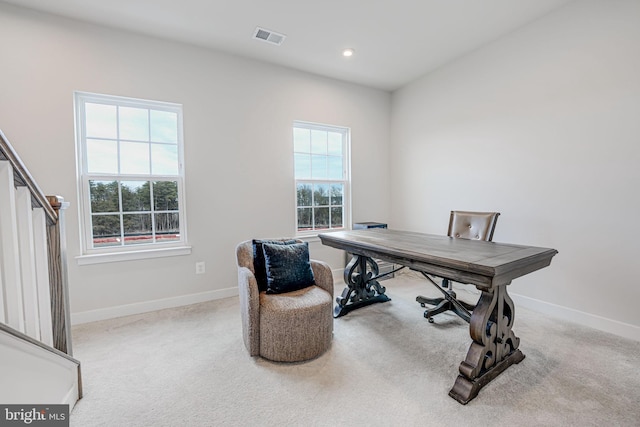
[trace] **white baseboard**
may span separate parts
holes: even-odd
[[[635,325],[625,323],[593,314],[573,309],[521,295],[510,293],[510,295],[515,304],[516,309],[522,307],[553,316],[585,326],[589,327],[637,341],[640,341],[640,327]]]
[[[509,294],[516,305],[516,309],[522,307],[541,313],[557,317],[561,319],[606,332],[637,341],[640,341],[640,326],[633,325],[586,312],[581,311],[510,292]],[[344,285],[342,281],[343,269],[333,269],[334,282],[341,289]],[[464,285],[460,285],[453,288],[458,292],[462,293],[466,292],[477,296],[479,293],[473,288]],[[417,273],[408,269],[395,274],[413,274],[417,277],[421,278]]]
[[[75,313],[71,313],[71,324],[75,325],[164,309],[230,297],[238,295],[238,289],[234,287],[224,289],[155,300]],[[630,324],[562,306],[517,294],[509,293],[517,307],[522,307],[546,314],[633,340],[640,341],[640,326]],[[332,271],[334,278],[334,283],[342,285],[343,269],[335,269]]]
[[[71,324],[75,325],[120,317],[187,305],[213,300],[230,297],[238,295],[238,291],[237,287],[232,287],[219,290],[209,291],[195,294],[183,295],[175,297],[147,301],[81,312],[71,314]]]

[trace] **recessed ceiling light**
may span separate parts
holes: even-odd
[[[355,52],[354,49],[351,48],[347,48],[343,50],[342,55],[345,57],[349,57],[353,56],[354,52]]]

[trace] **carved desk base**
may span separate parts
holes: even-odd
[[[379,269],[377,264],[372,258],[356,255],[354,255],[344,270],[344,280],[347,285],[343,291],[340,297],[336,298],[337,305],[334,310],[334,319],[342,316],[353,310],[378,302],[386,302],[391,300],[385,294],[386,288],[380,285],[378,281],[379,273]]]
[[[465,360],[459,366],[459,374],[449,395],[464,405],[477,396],[480,390],[508,367],[523,360],[525,356],[518,348],[519,340],[512,330],[514,319],[514,304],[507,292],[507,283],[488,291],[483,291],[469,321],[472,341]],[[336,298],[337,305],[334,310],[334,317],[340,317],[354,310],[374,303],[391,301],[385,294],[386,288],[378,284],[379,270],[375,261],[370,257],[355,255],[344,270],[344,279],[347,284],[340,297]]]
[[[512,329],[515,311],[513,302],[507,293],[507,285],[504,284],[491,291],[483,291],[478,303],[472,313],[470,321],[470,334],[473,341],[470,346],[465,360],[459,365],[459,375],[450,391],[449,395],[464,405],[477,396],[481,388],[487,384],[512,364],[521,362],[525,356],[518,348],[520,340],[515,335]]]

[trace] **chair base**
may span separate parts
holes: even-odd
[[[259,355],[266,359],[278,362],[299,362],[315,358],[324,353],[331,345],[333,328],[332,303],[332,297],[327,291],[317,286],[311,286],[303,289],[281,294],[260,293],[259,336]]]
[[[430,298],[422,296],[417,296],[416,301],[424,308],[428,305],[435,306],[431,308],[427,308],[424,312],[424,317],[428,319],[429,323],[434,323],[433,316],[448,311],[452,311],[467,322],[470,322],[470,315],[456,305],[459,304],[471,313],[476,306],[456,299],[456,295],[454,291],[450,290],[445,291],[449,298]],[[451,299],[455,300],[457,304],[452,303]]]

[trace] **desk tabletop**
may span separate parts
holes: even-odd
[[[549,265],[553,256],[558,253],[556,249],[484,241],[450,238],[452,237],[388,229],[371,229],[323,233],[318,236],[324,244],[358,255],[381,259],[428,273],[463,283],[472,284],[481,289],[488,289],[511,282],[515,278],[525,275]]]

